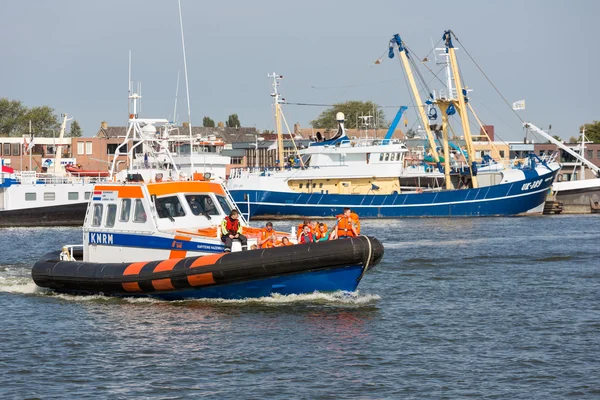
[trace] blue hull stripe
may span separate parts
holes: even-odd
[[[143,235],[99,232],[88,232],[88,239],[90,244],[108,246],[131,247],[154,249],[177,250],[209,252],[224,252],[224,244],[205,243],[193,241],[185,241],[162,237]]]
[[[233,189],[230,192],[242,212],[247,213],[248,202],[244,196],[249,195],[251,216],[294,216],[329,217],[342,211],[344,207],[355,208],[361,217],[375,218],[431,216],[436,217],[465,216],[517,215],[540,206],[545,200],[548,191],[552,184],[555,172],[539,175],[534,172],[528,172],[525,180],[481,188],[433,192],[383,195],[375,194],[360,195],[348,194],[334,194],[260,191]]]

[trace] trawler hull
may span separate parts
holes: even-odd
[[[39,286],[52,289],[59,292],[77,294],[100,294],[118,296],[150,296],[170,300],[193,298],[214,298],[237,299],[269,296],[276,293],[286,295],[330,291],[354,291],[366,270],[376,265],[384,255],[383,245],[375,238],[361,236],[356,238],[243,252],[224,253],[195,257],[158,261],[127,263],[95,263],[59,260],[59,252],[45,254],[33,267],[32,276],[35,283]]]
[[[519,215],[537,208],[544,203],[548,192],[557,173],[548,169],[547,173],[540,174],[535,171],[524,172],[524,179],[512,182],[474,189],[468,189],[402,194],[335,194],[287,192],[260,190],[230,189],[231,194],[242,212],[255,218],[266,217],[272,218],[305,217],[329,217],[341,213],[344,207],[350,207],[362,218],[442,217],[466,217]]]

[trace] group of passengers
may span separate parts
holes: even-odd
[[[360,235],[360,223],[357,214],[353,213],[350,208],[344,208],[343,214],[337,216],[336,224],[329,230],[327,224],[320,222],[306,219],[303,223],[298,226],[298,233],[297,240],[298,244],[302,244],[354,237]],[[233,210],[230,215],[224,218],[221,224],[221,238],[225,246],[225,252],[230,252],[233,240],[238,240],[241,244],[243,251],[248,250],[247,239],[242,233],[242,227],[239,221],[239,211]],[[258,235],[258,243],[251,246],[250,250],[289,246],[294,244],[287,237],[282,237],[280,241],[276,233],[273,229],[273,222],[267,222]]]

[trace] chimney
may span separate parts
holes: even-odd
[[[490,141],[494,141],[494,134],[495,130],[494,129],[494,125],[483,125],[483,127],[480,131],[480,135],[485,136],[485,133],[486,131],[490,139]],[[485,132],[482,130],[485,129]]]
[[[182,124],[183,128],[189,128],[189,122],[183,122]]]
[[[224,128],[224,122],[220,121],[219,123],[218,121],[218,128]]]
[[[300,131],[300,125],[299,123],[295,123],[294,126],[294,134],[297,135]]]
[[[101,124],[101,129],[102,129],[106,130],[108,127],[108,123],[106,121],[102,121]]]

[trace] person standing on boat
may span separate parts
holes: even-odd
[[[224,218],[221,224],[221,228],[222,234],[221,238],[225,245],[224,252],[231,252],[232,244],[233,240],[239,240],[242,246],[242,250],[245,251],[247,250],[247,239],[242,233],[242,227],[239,221],[239,212],[236,210],[232,210],[228,216]]]
[[[352,212],[350,208],[344,208],[343,214],[337,217],[337,227],[334,227],[333,231],[331,235],[331,239],[340,239],[344,238],[355,237],[360,234],[360,223],[357,214]]]
[[[314,235],[311,230],[309,225],[305,225],[304,224],[302,233],[300,236],[299,243],[302,244],[311,243],[316,241]]]
[[[273,230],[273,226],[272,222],[267,222],[264,228],[261,229],[261,233],[259,235],[258,243],[261,248],[271,248],[276,246],[277,242],[277,236]]]

